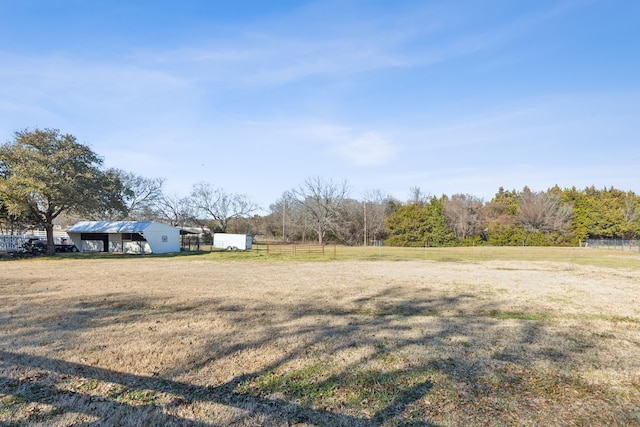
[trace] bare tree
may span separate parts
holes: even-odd
[[[337,239],[348,245],[368,245],[370,241],[384,238],[385,234],[385,230],[384,221],[390,210],[392,198],[378,190],[372,190],[366,193],[362,201],[346,198],[343,202],[341,215],[335,227],[332,231]]]
[[[453,231],[457,240],[463,240],[476,234],[480,233],[482,225],[482,211],[483,203],[482,199],[466,194],[454,194],[449,198],[445,198],[444,203],[444,212],[448,225]]]
[[[424,193],[419,186],[414,186],[409,189],[410,195],[409,203],[417,205],[423,207],[428,203],[430,196]]]
[[[264,235],[266,217],[256,214],[253,215],[239,218],[235,218],[229,221],[227,232],[232,233],[248,234],[253,236]]]
[[[640,211],[638,203],[640,200],[632,191],[625,193],[624,200],[624,221],[622,229],[622,233],[625,238],[630,238],[637,235],[640,230],[640,225],[639,221],[640,217]]]
[[[528,188],[525,187],[522,193],[521,201],[518,209],[517,218],[518,223],[529,233],[549,233],[553,232],[564,233],[569,229],[573,213],[573,207],[567,204],[563,204],[560,195],[554,192],[533,192]]]
[[[342,205],[342,211],[339,220],[335,222],[335,227],[331,230],[336,239],[337,240],[347,245],[353,245],[362,244],[363,240],[364,220],[364,214],[363,203],[354,199],[346,198]]]
[[[248,196],[241,194],[231,194],[227,193],[221,188],[216,188],[208,183],[202,182],[194,185],[191,197],[195,209],[197,213],[210,217],[216,223],[217,227],[220,231],[225,232],[231,219],[246,217],[257,210],[258,206],[249,199]]]
[[[304,205],[300,203],[299,204],[292,191],[288,194],[292,197],[286,201],[285,232],[287,240],[294,240],[306,242],[311,235],[315,234],[315,229],[313,226],[313,222]]]
[[[363,243],[366,247],[370,242],[383,239],[385,235],[385,219],[390,213],[389,211],[393,198],[389,195],[383,193],[379,190],[371,190],[365,193],[363,200]]]
[[[283,242],[289,239],[287,237],[292,230],[292,225],[295,218],[295,211],[293,210],[294,204],[294,195],[289,191],[285,191],[280,198],[270,206],[271,216],[273,217],[269,225],[270,234],[274,236],[281,234]]]
[[[192,224],[195,216],[191,200],[187,197],[181,197],[177,195],[169,196],[164,194],[155,204],[156,215],[161,219],[173,226],[184,227]]]
[[[124,201],[127,207],[127,218],[133,220],[149,219],[153,216],[156,205],[163,196],[162,189],[164,182],[164,178],[148,178],[136,175],[133,173],[120,170],[115,170],[119,177],[125,188]]]
[[[634,195],[633,192],[628,192],[625,196],[624,200],[625,204],[624,213],[624,220],[630,223],[637,222],[640,217],[640,210],[637,205],[637,196]]]
[[[344,210],[344,206],[348,190],[348,186],[346,182],[336,183],[331,180],[325,180],[319,177],[310,177],[298,188],[292,191],[296,202],[302,209],[311,226],[317,235],[318,243],[322,244],[325,236],[328,231],[333,231],[337,230],[339,222]]]

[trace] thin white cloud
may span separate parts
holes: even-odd
[[[148,66],[169,69],[198,80],[209,81],[222,81],[228,84],[251,85],[270,85],[287,83],[318,76],[334,76],[394,68],[428,66],[484,51],[500,46],[535,30],[549,21],[580,7],[584,2],[569,1],[557,3],[546,9],[541,7],[498,25],[486,26],[479,25],[475,18],[464,11],[464,5],[451,5],[435,7],[413,7],[386,19],[375,18],[366,22],[350,21],[348,26],[340,27],[327,23],[320,29],[300,28],[307,20],[312,28],[317,24],[309,14],[317,11],[315,6],[304,9],[302,14],[284,17],[276,26],[273,22],[250,29],[241,28],[227,29],[218,39],[204,38],[193,44],[170,50],[138,51],[132,59]]]
[[[374,132],[367,132],[350,141],[346,141],[339,146],[335,147],[335,151],[340,155],[355,165],[362,166],[375,166],[384,164],[392,160],[395,154],[395,149],[389,141],[379,134]]]
[[[292,39],[272,34],[252,34],[239,39],[202,43],[198,46],[188,46],[170,51],[158,51],[138,53],[136,60],[148,66],[166,68],[198,81],[224,82],[232,85],[255,86],[280,84],[292,82],[311,77],[354,73],[377,69],[404,66],[412,62],[410,58],[395,52],[394,48],[386,43],[374,43],[368,36],[348,38],[331,38],[319,40],[311,38]]]
[[[350,165],[363,167],[384,165],[393,160],[398,152],[398,147],[380,132],[376,131],[360,131],[346,126],[314,121],[308,122],[303,120],[288,131],[291,137],[306,141],[314,141],[320,150],[325,150],[327,156],[340,159]]]
[[[0,123],[6,120],[11,127],[60,127],[76,129],[91,128],[95,131],[103,132],[105,128],[164,125],[183,116],[185,112],[195,108],[194,102],[199,94],[188,80],[160,69],[147,68],[128,63],[89,61],[74,57],[57,55],[34,57],[14,55],[4,55],[0,54],[0,62],[6,65],[0,68],[0,91],[3,95],[1,106],[4,113]]]
[[[111,61],[85,58],[70,54],[66,55],[28,56],[30,55],[4,54],[0,53],[0,58],[4,65],[0,70],[0,76],[19,82],[25,82],[36,83],[41,87],[49,89],[56,88],[78,88],[89,87],[93,89],[99,88],[104,83],[111,90],[115,89],[121,92],[134,92],[151,88],[164,87],[183,87],[186,81],[159,68],[150,68],[124,61]]]

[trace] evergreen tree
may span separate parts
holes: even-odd
[[[455,236],[452,230],[448,227],[444,211],[444,196],[441,198],[431,197],[426,203],[422,202],[397,206],[394,212],[386,221],[388,237],[385,243],[391,246],[405,246],[412,247],[452,245],[455,241]]]

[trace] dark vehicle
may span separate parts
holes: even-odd
[[[46,242],[39,239],[29,239],[23,246],[24,250],[33,254],[44,254],[48,252],[48,245]],[[78,248],[73,244],[67,244],[65,239],[61,244],[55,244],[55,252],[78,252]]]

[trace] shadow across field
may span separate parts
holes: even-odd
[[[55,314],[44,314],[39,321],[31,323],[29,313],[1,314],[22,331],[6,334],[0,342],[0,373],[19,372],[19,376],[0,375],[0,390],[5,397],[0,410],[7,412],[13,404],[30,402],[50,405],[50,409],[36,411],[5,425],[26,425],[36,422],[52,422],[64,413],[81,413],[93,420],[87,422],[108,425],[179,425],[190,426],[229,425],[196,421],[167,413],[167,408],[199,402],[210,402],[239,409],[243,412],[233,423],[240,425],[256,425],[256,418],[261,425],[287,425],[294,423],[334,426],[377,426],[401,412],[406,405],[425,396],[431,387],[429,380],[398,389],[387,404],[368,417],[343,414],[326,409],[318,409],[283,398],[264,397],[248,391],[239,391],[239,386],[274,371],[288,361],[304,356],[305,348],[294,349],[277,361],[255,372],[239,375],[223,384],[215,386],[201,386],[169,379],[171,371],[159,376],[134,375],[51,357],[6,350],[7,347],[44,347],[57,344],[81,348],[77,334],[116,324],[132,324],[158,318],[168,321],[175,315],[191,315],[195,312],[212,311],[225,314],[225,318],[243,327],[256,326],[255,319],[262,324],[258,339],[233,343],[236,330],[214,332],[215,337],[197,363],[192,363],[186,368],[193,372],[222,358],[254,348],[262,348],[292,332],[284,323],[306,317],[305,310],[315,316],[320,310],[299,305],[293,312],[287,305],[276,308],[272,305],[248,308],[223,301],[201,301],[198,306],[178,307],[165,307],[149,298],[130,298],[119,294],[106,294],[98,300],[87,302],[60,301]],[[309,335],[313,335],[316,342],[322,342],[337,334],[352,335],[368,322],[364,320],[342,327],[327,327],[307,326],[296,332],[305,336],[305,346],[312,345]],[[80,383],[80,389],[96,381],[110,384],[110,388],[118,391],[97,395],[63,387],[72,378]],[[163,394],[165,398],[151,398],[152,403],[127,402],[121,398],[123,394],[131,395],[149,393],[153,395]],[[283,322],[264,322],[264,313],[273,310],[287,315]],[[394,383],[395,376],[387,373],[387,382]],[[25,335],[23,327],[28,327],[31,333]]]
[[[80,364],[44,357],[5,351],[0,351],[0,357],[5,365],[9,364],[30,369],[45,369],[63,377],[69,375],[118,384],[124,386],[128,394],[136,390],[169,393],[177,397],[163,406],[177,405],[195,400],[212,402],[244,409],[251,408],[253,413],[279,414],[283,415],[281,421],[310,423],[320,425],[349,426],[359,426],[380,425],[380,422],[352,416],[338,414],[306,407],[280,399],[266,399],[236,392],[236,386],[252,377],[256,377],[257,373],[240,376],[222,385],[204,387],[165,379],[127,374]],[[96,418],[99,422],[109,425],[118,425],[124,420],[129,425],[149,425],[156,421],[163,425],[198,426],[213,426],[214,424],[189,420],[184,418],[165,414],[162,407],[156,404],[138,405],[125,404],[117,401],[117,396],[98,397],[61,389],[38,381],[39,375],[17,381],[11,378],[0,377],[1,391],[6,394],[18,393],[22,400],[52,405],[59,410],[24,420],[25,424],[53,417],[63,411],[80,412]],[[396,405],[392,404],[374,416],[374,420],[384,420],[386,414],[395,412]]]
[[[6,322],[0,343],[0,421],[9,425],[62,424],[67,417],[87,425],[159,425],[194,426],[241,425],[402,426],[470,425],[538,423],[561,426],[574,418],[584,424],[629,425],[640,423],[640,415],[633,403],[587,383],[567,370],[578,369],[612,341],[603,343],[587,331],[555,326],[550,318],[531,312],[508,311],[497,299],[482,299],[472,291],[445,295],[424,289],[419,295],[407,287],[393,286],[364,295],[332,294],[330,300],[302,295],[292,298],[243,295],[238,299],[208,297],[167,303],[165,299],[107,292],[82,299],[59,297],[40,302],[11,307],[0,304],[0,317]],[[73,362],[55,356],[57,350],[84,355],[88,360],[106,349],[124,359],[126,349],[107,341],[127,340],[127,347],[143,341],[161,356],[162,346],[186,355],[177,362],[161,362],[144,376],[101,367],[99,362]],[[212,377],[210,373],[225,363],[235,367],[229,378]],[[107,344],[99,348],[86,342],[90,336],[103,336]],[[132,358],[138,372],[146,366]]]

